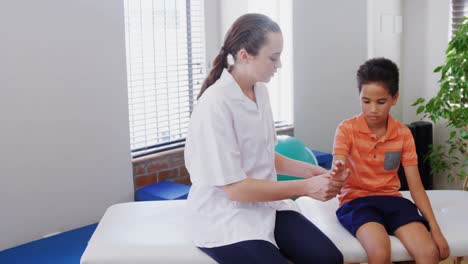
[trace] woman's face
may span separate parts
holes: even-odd
[[[249,71],[254,75],[252,76],[256,81],[265,82],[269,82],[272,77],[276,73],[277,69],[281,67],[281,61],[280,57],[283,47],[283,38],[281,32],[268,32],[265,44],[261,48],[256,56],[252,56],[249,65]]]

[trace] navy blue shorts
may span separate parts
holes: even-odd
[[[323,233],[312,223],[300,213],[293,211],[277,211],[274,234],[279,250],[272,243],[262,240],[249,240],[223,246],[210,248],[199,248],[204,252],[214,259],[217,262],[223,264],[289,264],[288,260],[298,264],[306,263],[343,264],[343,256],[339,250],[327,236]],[[260,225],[262,223],[252,223]]]
[[[394,234],[395,230],[402,226],[412,222],[420,222],[424,224],[429,231],[429,225],[426,219],[422,216],[420,214],[415,204],[406,198],[393,196],[368,196],[366,197],[357,198],[346,203],[339,208],[336,212],[337,218],[348,231],[355,236],[359,227],[368,222],[376,222],[382,224],[390,235]]]

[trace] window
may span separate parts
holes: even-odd
[[[127,71],[130,136],[132,153],[134,157],[141,156],[162,149],[174,148],[182,145],[185,138],[193,105],[205,75],[204,11],[203,0],[125,0],[125,15]]]
[[[456,32],[457,28],[461,25],[461,19],[466,16],[468,16],[468,0],[452,0],[451,24],[451,31],[452,35]]]

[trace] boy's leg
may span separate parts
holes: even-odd
[[[331,240],[303,215],[294,211],[277,211],[276,217],[275,234],[275,239],[280,250],[283,254],[295,264],[308,263],[321,263],[326,264],[339,263],[343,263],[343,257],[341,253]]]
[[[223,246],[210,248],[199,248],[204,252],[220,264],[236,264],[240,263],[253,264],[265,264],[269,263],[280,264],[286,264],[289,262],[272,243],[262,240],[249,240]]]
[[[391,263],[391,254],[390,239],[388,234],[385,228],[382,224],[375,222],[367,222],[359,227],[355,234],[357,239],[358,239],[364,248],[368,257],[368,264],[379,263]]]
[[[387,215],[386,219],[385,219],[388,232],[398,237],[409,253],[417,263],[438,263],[439,259],[439,254],[438,249],[429,232],[429,226],[426,220],[420,214],[415,204],[409,200],[401,197],[397,198],[394,198],[391,204],[394,208],[392,213]]]
[[[353,235],[360,241],[366,252],[369,263],[391,263],[391,256],[390,239],[387,231],[385,227],[384,214],[380,209],[385,207],[386,203],[386,197],[369,196],[355,199],[341,206],[336,212],[337,217],[341,224]]]
[[[439,263],[439,255],[437,247],[425,225],[420,222],[412,222],[398,228],[394,233],[396,237],[398,237],[413,258],[417,263]]]

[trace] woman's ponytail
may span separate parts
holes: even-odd
[[[200,92],[197,98],[197,100],[199,99],[209,86],[210,86],[217,81],[220,77],[223,71],[223,69],[228,67],[227,58],[228,52],[225,51],[222,47],[219,53],[215,58],[212,65],[210,72],[207,77],[204,81],[201,87]]]

